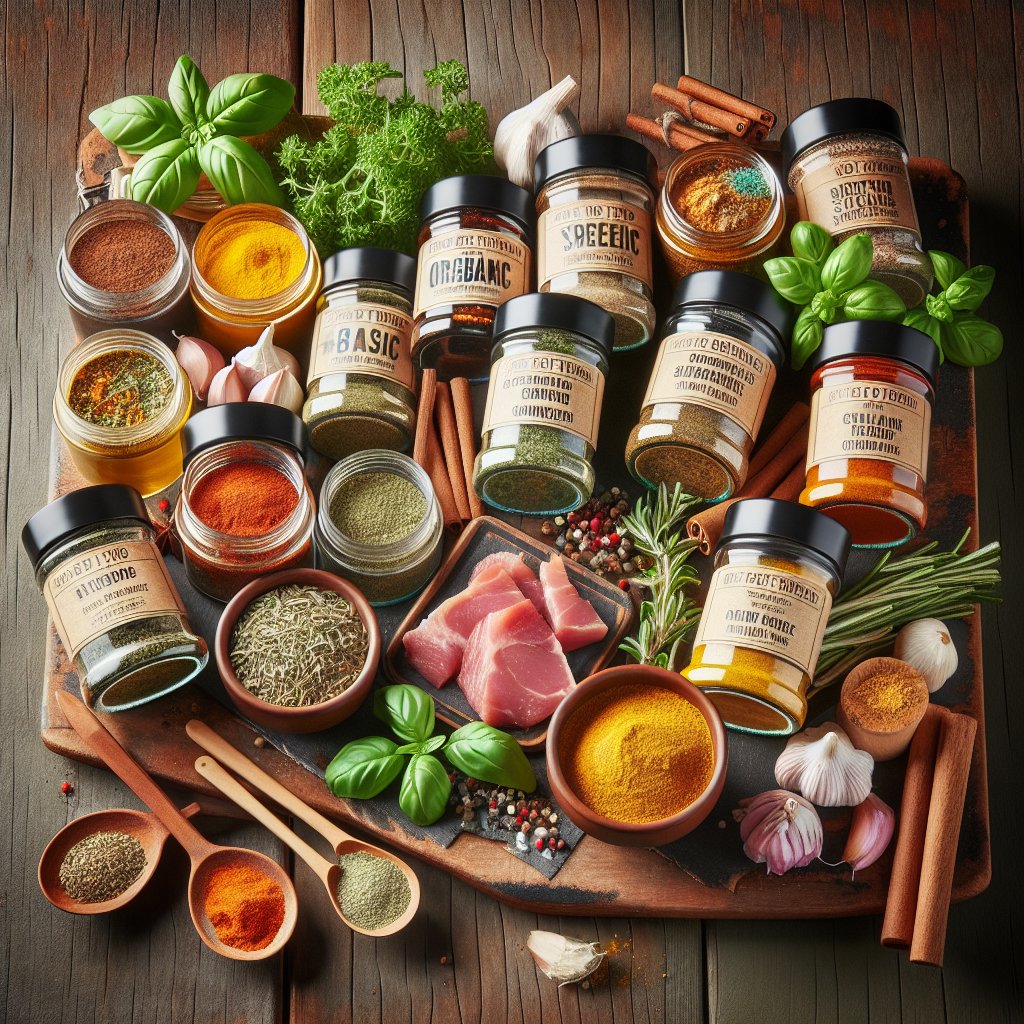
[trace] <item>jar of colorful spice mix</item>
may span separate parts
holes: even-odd
[[[305,480],[303,460],[304,426],[300,418],[285,408],[262,403],[228,403],[199,412],[187,425],[182,436],[185,470],[175,514],[175,529],[182,546],[186,573],[193,586],[216,600],[227,601],[246,584],[273,571],[313,565],[312,537],[315,515],[313,496]]]
[[[631,474],[648,486],[681,484],[684,492],[712,501],[724,499],[739,490],[746,480],[749,455],[758,435],[775,381],[785,357],[785,342],[792,325],[792,310],[766,282],[734,271],[701,271],[685,277],[679,284],[637,423],[627,441],[625,457]]]
[[[616,324],[614,349],[633,349],[649,340],[655,328],[651,242],[651,219],[655,198],[652,186],[657,166],[653,156],[640,142],[614,135],[590,135],[560,140],[544,148],[536,159],[538,292],[568,293],[596,303],[612,315]]]
[[[89,337],[70,352],[61,367],[53,403],[54,424],[68,446],[74,464],[88,483],[127,483],[147,497],[172,484],[182,473],[180,433],[191,411],[192,388],[168,346],[149,334],[120,328],[103,331]]]
[[[429,188],[422,199],[412,341],[413,359],[419,368],[434,368],[442,381],[459,376],[478,381],[487,379],[494,313],[504,301],[530,291],[532,266],[533,202],[530,192],[501,178],[481,174],[446,178]]]
[[[853,321],[826,327],[821,345],[812,358],[811,411],[806,483],[799,500],[845,525],[857,547],[892,548],[909,540],[924,527],[927,516],[925,489],[934,383],[939,361],[938,348],[929,336],[909,327],[882,321]]]
[[[656,221],[662,249],[674,284],[687,274],[704,269],[730,269],[759,274],[762,261],[771,255],[784,230],[785,214],[781,183],[769,164],[758,153],[743,144],[725,142],[702,145],[678,157],[667,170],[657,206]]]
[[[708,694],[728,727],[749,733],[789,735],[802,727],[807,713],[806,692],[813,678],[832,601],[840,588],[850,549],[850,535],[839,523],[801,505],[775,499],[750,499],[736,502],[729,508],[715,556],[715,566],[688,665],[682,674]]]
[[[553,514],[576,509],[590,497],[595,481],[592,463],[597,443],[602,402],[615,329],[614,318],[594,303],[571,295],[533,294],[509,301],[498,310],[494,326],[493,360],[482,429],[482,445],[474,466],[473,485],[481,499],[499,510],[532,514]]]
[[[443,518],[427,473],[408,456],[385,450],[369,450],[352,455],[336,464],[325,478],[321,491],[316,533],[317,566],[339,575],[359,588],[372,606],[385,606],[404,601],[422,589],[436,572],[442,554]]]
[[[307,397],[302,412],[312,447],[335,460],[370,447],[403,451],[411,447],[416,419],[414,372],[410,349],[412,298],[416,269],[415,260],[406,254],[387,249],[361,248],[340,251],[325,261],[324,286],[318,300],[307,384]]]
[[[199,335],[229,355],[255,343],[268,324],[274,323],[274,343],[303,357],[313,326],[316,299],[323,278],[319,257],[300,221],[284,210],[264,204],[248,203],[228,207],[210,219],[199,232],[194,245],[191,292],[196,311]]]
[[[85,703],[107,711],[128,709],[178,688],[200,672],[208,660],[207,643],[192,630],[180,598],[164,564],[144,502],[138,492],[129,486],[105,484],[69,492],[38,511],[27,523],[21,536],[63,647],[79,678]]]

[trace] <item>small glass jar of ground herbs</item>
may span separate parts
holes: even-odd
[[[412,340],[413,360],[419,368],[434,368],[441,380],[464,376],[474,382],[487,379],[493,322],[496,309],[505,301],[530,291],[533,202],[530,192],[502,178],[484,175],[468,175],[446,178],[429,188],[422,199]]]
[[[650,487],[680,483],[684,492],[712,502],[726,498],[741,488],[746,480],[749,455],[758,435],[775,381],[785,357],[785,341],[791,329],[792,311],[766,282],[734,271],[702,271],[685,277],[679,284],[642,405],[639,421],[630,434],[624,455],[631,475]]]
[[[64,649],[80,680],[83,697],[88,704],[109,711],[131,708],[180,687],[200,672],[209,658],[205,641],[191,630],[184,607],[155,542],[155,532],[140,494],[130,487],[108,483],[71,492],[45,506],[28,521],[22,533],[22,543],[30,559]]]
[[[417,417],[413,367],[410,350],[412,294],[415,283],[416,261],[406,254],[387,249],[359,248],[339,252],[324,261],[324,286],[318,299],[307,383],[307,397],[302,412],[313,448],[335,460],[369,448],[405,451],[411,446]]]
[[[334,466],[325,479],[321,490],[316,533],[317,567],[331,571],[354,584],[373,606],[384,606],[404,601],[419,591],[434,575],[442,554],[443,519],[428,474],[407,456],[386,450],[371,450],[351,455]]]
[[[655,198],[652,185],[657,167],[653,156],[643,145],[631,139],[612,135],[590,135],[560,140],[544,148],[536,159],[538,292],[566,293],[592,301],[610,313],[615,321],[615,350],[636,348],[649,340],[654,331],[657,316],[653,301],[651,218]]]
[[[571,295],[533,294],[506,302],[496,316],[492,367],[483,425],[481,449],[475,463],[473,484],[481,499],[499,510],[547,516],[575,509],[590,497],[595,481],[592,463],[596,448],[604,388],[615,330],[614,318],[594,303]]]
[[[920,231],[908,173],[908,156],[899,115],[890,105],[876,99],[845,98],[815,106],[793,120],[782,137],[782,167],[788,184],[796,196],[800,219],[813,221],[826,229],[838,243],[853,234],[863,232],[871,234],[873,245],[871,276],[893,288],[911,309],[921,303],[930,289],[933,277],[931,264],[922,247]]]

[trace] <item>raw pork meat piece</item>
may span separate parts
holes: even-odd
[[[563,560],[557,553],[553,553],[548,561],[540,565],[540,581],[544,590],[545,615],[564,652],[569,652],[588,645],[601,639],[607,634],[608,628],[588,601],[581,597],[569,579]]]
[[[526,563],[523,555],[510,552],[498,552],[485,556],[475,567],[470,578],[471,582],[488,567],[500,564],[513,579],[524,595],[530,599],[540,613],[546,617],[546,610],[544,602],[543,585]]]

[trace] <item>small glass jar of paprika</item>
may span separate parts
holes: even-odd
[[[284,408],[262,403],[231,403],[205,409],[190,420],[182,434],[185,470],[175,515],[175,529],[182,546],[187,577],[194,587],[218,601],[226,601],[252,580],[279,570],[313,566],[312,534],[315,521],[315,504],[303,470],[304,425],[299,417]]]
[[[812,359],[812,392],[806,479],[800,501],[845,525],[857,547],[891,548],[908,541],[924,527],[927,517],[925,491],[932,406],[939,349],[928,335],[907,326],[881,321],[852,321],[826,327],[822,343]]]

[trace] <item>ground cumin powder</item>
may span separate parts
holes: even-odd
[[[892,667],[867,677],[844,695],[844,710],[851,721],[863,728],[875,731],[892,731],[902,728],[919,716],[922,705],[928,702],[928,689],[922,686],[922,675],[909,665],[901,665],[894,662]]]

